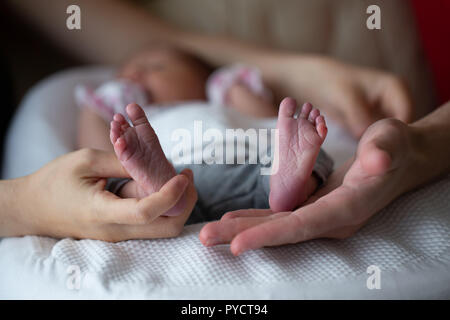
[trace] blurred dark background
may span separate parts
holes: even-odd
[[[35,30],[21,17],[10,9],[4,4],[0,2],[0,36],[2,40],[1,58],[2,77],[2,81],[9,84],[10,103],[15,107],[29,88],[38,81],[48,75],[62,69],[81,63],[52,44]]]
[[[0,94],[2,101],[2,115],[0,118],[0,139],[1,155],[3,154],[4,138],[11,118],[20,102],[30,88],[40,80],[57,71],[79,64],[81,62],[69,55],[53,45],[35,30],[21,17],[7,7],[4,3],[0,2],[0,37],[1,41],[0,60]],[[0,156],[0,166],[2,160]]]

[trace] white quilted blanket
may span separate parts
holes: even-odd
[[[203,224],[187,226],[181,236],[174,239],[127,241],[114,244],[91,240],[55,239],[39,237],[7,238],[0,240],[0,298],[76,298],[225,299],[292,299],[315,298],[333,299],[368,298],[450,298],[450,178],[445,178],[426,187],[401,197],[377,215],[355,236],[347,240],[317,240],[299,244],[258,250],[235,257],[230,254],[228,246],[204,248],[198,240],[198,233]],[[20,176],[33,171],[55,157],[72,149],[74,145],[75,127],[73,120],[77,112],[72,99],[73,86],[80,82],[98,83],[111,75],[110,70],[90,68],[74,70],[53,76],[39,84],[25,99],[10,130],[5,157],[4,177]],[[223,117],[206,113],[202,105],[192,105],[152,116],[152,122],[166,152],[170,149],[170,133],[173,128],[188,127],[191,120],[202,120],[212,126],[234,126],[238,124],[226,124]],[[339,165],[354,151],[354,143],[337,127],[330,122],[330,132],[325,147]],[[369,266],[379,267],[380,289],[369,289],[367,283]],[[247,123],[248,126],[272,126],[273,120],[265,123]]]

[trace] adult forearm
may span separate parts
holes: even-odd
[[[450,101],[425,117],[412,124],[419,136],[418,143],[419,144],[418,149],[422,150],[424,161],[424,168],[429,174],[430,179],[450,173]]]
[[[283,53],[287,58],[290,54],[219,35],[207,35],[181,30],[161,20],[143,8],[138,7],[125,1],[117,0],[77,0],[76,4],[81,8],[81,30],[68,30],[66,26],[66,8],[74,2],[70,0],[41,0],[37,2],[33,0],[7,0],[10,6],[63,48],[87,62],[104,63],[118,63],[129,54],[148,44],[156,41],[168,43],[190,51],[202,57],[213,65],[221,65],[237,62],[250,63],[260,68],[265,76],[269,78],[279,73],[276,69],[280,67],[272,63],[274,55],[278,58]]]
[[[150,14],[145,10],[124,1],[116,0],[79,0],[75,1],[67,0],[7,0],[9,5],[20,15],[45,34],[61,47],[85,61],[95,63],[118,63],[128,55],[150,42],[164,40],[172,38],[172,27]],[[66,26],[67,15],[66,10],[70,4],[77,4],[81,10],[81,30],[68,30]]]
[[[268,68],[273,66],[269,62],[273,60],[273,57],[277,57],[282,53],[280,50],[276,50],[263,46],[241,41],[224,35],[210,35],[194,33],[186,33],[181,36],[177,37],[176,41],[178,45],[199,55],[211,63],[217,65],[222,65],[236,62],[251,63],[251,64],[268,70]],[[289,53],[284,53],[287,57]]]
[[[26,224],[22,220],[22,211],[23,203],[21,203],[21,192],[23,192],[24,178],[17,179],[0,181],[0,202],[2,207],[0,211],[0,237],[17,236],[23,234],[23,230],[26,228]]]

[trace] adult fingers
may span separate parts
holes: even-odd
[[[183,170],[179,173],[182,175],[186,176],[192,184],[194,181],[194,176],[192,170],[186,168],[186,169]]]
[[[373,116],[371,111],[371,107],[366,97],[359,89],[355,88],[347,89],[342,91],[341,96],[342,97],[340,104],[346,109],[343,109],[345,122],[348,128],[355,137],[359,138],[370,125],[377,120]]]
[[[206,246],[211,246],[224,243],[229,243],[235,236],[248,229],[253,227],[264,223],[272,219],[276,219],[290,213],[278,213],[269,215],[250,217],[239,217],[232,219],[226,219],[209,223],[204,226],[200,232],[199,237],[200,241]]]
[[[146,239],[169,238],[178,236],[183,231],[183,221],[180,221],[179,217],[157,217],[152,223],[143,225],[110,224],[105,227],[96,238],[107,241],[113,242],[136,239]]]
[[[177,175],[167,182],[159,191],[154,193],[143,199],[122,199],[106,191],[101,191],[97,194],[99,198],[95,199],[97,205],[98,219],[102,222],[133,225],[147,224],[151,222],[160,215],[166,212],[176,204],[185,191],[189,184],[189,178],[184,175]]]
[[[231,242],[231,250],[233,254],[238,255],[245,251],[260,248],[266,246],[274,246],[286,244],[296,243],[325,236],[331,231],[344,225],[348,216],[345,210],[348,210],[347,201],[339,199],[339,191],[333,191],[328,195],[307,206],[303,207],[288,215],[282,216],[277,219],[272,219],[263,223],[247,229],[237,235]]]
[[[393,117],[405,122],[410,122],[415,119],[413,102],[407,86],[400,78],[392,74],[378,71],[374,71],[368,72],[364,71],[359,73],[359,79],[370,101],[371,101],[375,104],[383,118],[389,117]]]
[[[193,182],[193,174],[191,170],[185,169],[179,174],[186,176],[191,183],[189,183],[184,193],[186,196],[187,201],[185,210],[181,215],[170,217],[162,216],[158,216],[148,224],[142,225],[137,224],[135,225],[113,224],[107,227],[107,231],[109,232],[108,241],[116,241],[132,239],[142,239],[165,238],[177,237],[182,232],[185,223],[188,218],[197,199],[196,191]]]
[[[184,175],[177,175],[166,183],[158,192],[154,193],[148,197],[140,200],[140,209],[143,213],[147,222],[146,223],[150,222],[157,217],[169,211],[172,207],[176,205],[183,195],[188,187],[190,183],[189,178]]]
[[[262,217],[267,216],[273,214],[273,212],[269,209],[241,209],[243,210],[238,210],[229,212],[223,215],[221,219],[221,220],[232,219],[240,217]]]
[[[393,117],[405,122],[408,123],[415,119],[413,102],[409,91],[406,85],[400,78],[393,76],[388,76],[384,81],[383,89],[380,95],[380,102],[381,108],[389,117]]]

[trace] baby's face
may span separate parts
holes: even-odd
[[[206,71],[198,64],[185,55],[173,49],[152,49],[141,52],[134,56],[124,64],[119,73],[119,77],[124,78],[139,83],[147,92],[152,103],[167,103],[188,100],[205,100],[205,95]]]

